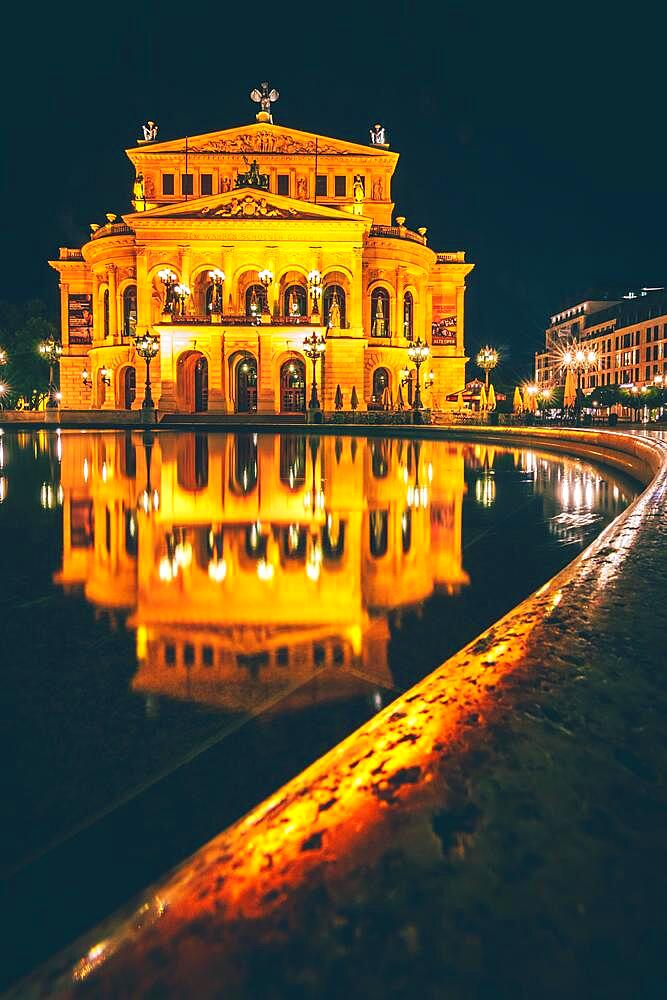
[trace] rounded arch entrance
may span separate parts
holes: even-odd
[[[237,353],[231,359],[231,383],[233,387],[234,404],[235,412],[240,413],[247,413],[256,412],[257,406],[258,365],[256,357],[249,351],[244,350]]]
[[[122,408],[128,410],[132,408],[136,398],[136,386],[137,382],[136,369],[133,365],[125,365],[118,371],[117,382],[117,387],[118,405]]]
[[[176,383],[178,408],[180,412],[206,412],[208,408],[208,360],[201,351],[191,350],[181,354],[177,361],[177,374]]]
[[[305,361],[296,353],[286,358],[281,365],[279,377],[280,401],[280,412],[287,413],[298,413],[305,412],[306,406],[306,370]]]

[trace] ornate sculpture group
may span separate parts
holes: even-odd
[[[154,122],[149,120],[147,123],[142,126],[143,136],[145,142],[151,142],[157,140],[158,130],[158,125]]]
[[[249,168],[246,173],[239,173],[236,180],[236,187],[255,187],[261,190],[269,191],[269,174],[260,174],[258,161],[255,158],[249,165],[244,156],[244,160]]]

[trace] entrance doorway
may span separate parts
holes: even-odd
[[[124,369],[123,374],[122,388],[123,396],[123,407],[130,410],[136,398],[136,370],[133,366],[129,366]]]
[[[194,406],[195,412],[204,412],[208,410],[208,362],[205,357],[201,356],[197,359],[194,369]]]
[[[292,413],[305,412],[306,387],[305,382],[305,364],[300,358],[292,358],[282,364],[280,376],[281,412]]]
[[[256,412],[257,408],[257,362],[253,355],[247,353],[242,356],[236,367],[236,413],[247,413]]]

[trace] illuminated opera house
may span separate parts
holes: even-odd
[[[136,632],[137,671],[131,684],[138,693],[195,701],[232,711],[248,711],[320,674],[319,699],[345,698],[361,688],[360,676],[384,688],[392,685],[388,653],[389,613],[421,603],[438,588],[451,593],[468,583],[461,552],[464,460],[460,450],[443,444],[327,437],[183,434],[80,434],[63,432],[58,445],[61,451],[59,499],[63,509],[63,562],[56,581],[66,588],[83,589],[86,599],[106,614],[117,616]]]
[[[415,389],[415,369],[409,366],[408,348],[419,340],[429,347],[423,404],[436,410],[454,406],[446,399],[465,384],[464,311],[465,277],[473,268],[462,251],[436,252],[428,244],[426,227],[411,228],[395,209],[392,186],[399,155],[391,150],[382,126],[372,128],[369,145],[327,137],[274,124],[271,112],[275,91],[262,96],[262,109],[253,123],[182,139],[159,141],[154,123],[144,128],[145,139],[126,151],[134,171],[132,210],[120,216],[110,213],[91,226],[90,239],[79,248],[62,248],[51,266],[59,273],[61,297],[61,406],[66,409],[137,410],[144,399],[144,371],[133,338],[147,331],[159,339],[159,351],[151,370],[154,398],[160,412],[289,413],[305,411],[310,372],[303,343],[308,335],[327,336],[318,377],[323,408],[363,409],[383,399],[410,405]]]

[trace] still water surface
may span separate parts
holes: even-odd
[[[0,439],[0,528],[4,719],[10,749],[5,756],[1,861],[9,889],[9,979],[71,939],[244,813],[463,645],[574,557],[635,496],[635,485],[605,468],[528,449],[468,443],[245,434],[60,432],[6,433]]]

